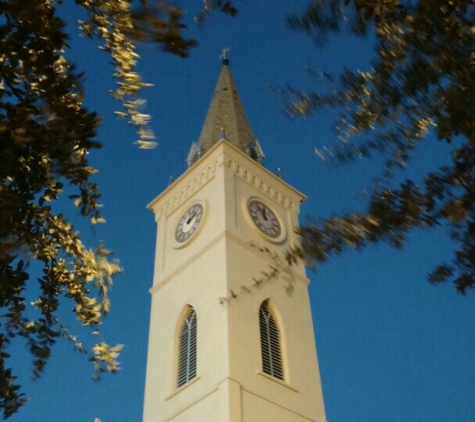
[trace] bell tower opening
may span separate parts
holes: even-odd
[[[281,380],[284,380],[284,367],[282,355],[282,345],[280,329],[275,316],[273,312],[270,308],[268,299],[261,304],[259,311],[259,319],[262,361],[262,368],[263,372]]]
[[[177,386],[178,388],[184,385],[196,377],[197,367],[197,319],[195,310],[191,306],[187,306],[187,311],[185,317],[182,321],[178,341],[178,358],[177,381]]]

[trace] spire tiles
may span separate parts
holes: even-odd
[[[258,162],[262,162],[264,155],[262,150],[257,140],[254,135],[248,120],[229,67],[229,60],[224,58],[222,67],[211,103],[200,135],[197,143],[193,143],[187,158],[188,165],[192,165],[196,161],[208,150],[215,144],[223,139],[229,142],[242,151],[250,156]]]

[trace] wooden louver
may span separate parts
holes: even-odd
[[[284,380],[284,374],[282,358],[280,334],[275,317],[270,309],[267,300],[261,304],[259,314],[260,332],[261,344],[262,362],[263,372],[279,379]]]
[[[187,315],[183,322],[180,332],[179,341],[178,372],[177,387],[179,387],[196,377],[197,347],[197,324],[196,313],[194,309],[190,307]]]

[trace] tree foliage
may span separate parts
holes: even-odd
[[[302,229],[303,250],[298,252],[314,264],[342,251],[345,247],[360,248],[369,242],[387,241],[397,247],[402,247],[409,231],[415,228],[446,227],[455,247],[451,262],[440,263],[428,276],[432,284],[451,280],[459,292],[464,293],[475,284],[475,4],[468,0],[427,0],[407,1],[385,0],[313,0],[302,14],[290,17],[292,28],[305,31],[320,43],[324,43],[329,35],[341,31],[349,31],[358,36],[370,33],[375,40],[373,60],[369,71],[353,71],[345,69],[336,80],[335,90],[328,94],[290,90],[289,112],[303,115],[330,107],[340,110],[340,117],[336,124],[339,140],[333,145],[317,152],[321,157],[347,160],[379,153],[385,158],[384,176],[371,192],[366,212],[355,212],[313,223]],[[427,142],[440,142],[448,144],[451,152],[446,165],[426,174],[423,180],[404,180],[398,183],[394,176],[409,165],[411,156]]]
[[[0,303],[0,408],[5,419],[16,412],[26,399],[11,367],[9,350],[13,341],[24,340],[33,358],[33,376],[41,376],[56,340],[62,337],[70,341],[75,349],[89,354],[95,369],[95,376],[104,371],[115,372],[118,367],[117,359],[121,346],[110,346],[102,341],[89,349],[61,322],[60,309],[68,306],[72,309],[80,325],[90,327],[93,333],[98,333],[103,318],[110,308],[108,296],[113,276],[121,270],[119,263],[111,259],[111,253],[102,243],[92,248],[86,246],[66,215],[59,211],[58,200],[67,194],[81,214],[93,224],[104,222],[99,212],[100,191],[92,179],[96,171],[88,162],[88,151],[102,146],[95,138],[100,117],[83,106],[82,74],[67,58],[69,36],[57,10],[63,6],[61,1],[41,0],[0,0]],[[134,9],[129,0],[78,0],[69,4],[87,17],[79,23],[83,34],[96,39],[115,65],[116,88],[112,94],[124,109],[116,112],[137,127],[139,148],[154,148],[153,134],[148,127],[149,116],[139,110],[143,103],[139,96],[141,89],[147,86],[134,70],[138,57],[135,47],[136,40],[153,41],[163,50],[185,58],[196,41],[183,38],[182,10],[164,1],[141,0]],[[208,1],[204,4],[209,10],[217,8],[231,14],[230,2]]]

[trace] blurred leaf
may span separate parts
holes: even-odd
[[[427,228],[443,225],[455,242],[452,266],[440,265],[428,276],[433,283],[451,280],[459,292],[464,293],[475,286],[475,139],[475,65],[473,23],[475,19],[475,3],[463,0],[449,1],[444,0],[401,2],[395,0],[367,1],[312,0],[304,12],[288,18],[292,28],[304,31],[320,44],[325,43],[331,33],[346,30],[358,36],[371,32],[374,37],[374,56],[369,71],[343,70],[330,94],[315,92],[302,92],[292,87],[282,91],[288,96],[288,114],[304,115],[330,108],[339,110],[341,117],[335,124],[339,141],[315,150],[321,159],[346,161],[381,154],[385,161],[385,169],[374,187],[369,189],[366,213],[347,213],[342,218],[334,217],[311,223],[302,229],[305,259],[314,265],[331,255],[340,253],[347,247],[362,248],[369,242],[386,241],[398,248],[403,247],[408,232],[416,228]],[[424,180],[416,181],[409,179],[397,185],[393,178],[410,167],[410,159],[415,150],[434,140],[453,145],[447,165],[427,174]]]

